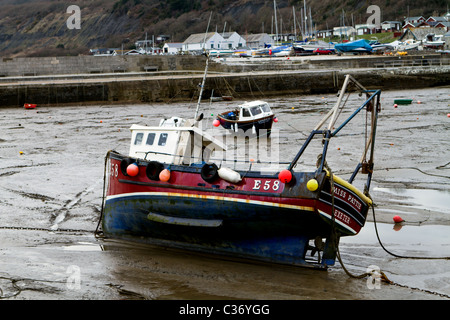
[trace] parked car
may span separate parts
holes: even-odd
[[[334,50],[330,49],[322,48],[318,48],[314,50],[313,53],[317,55],[326,55],[333,54],[334,52]]]

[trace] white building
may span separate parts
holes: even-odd
[[[272,46],[274,42],[272,38],[266,33],[261,33],[259,34],[254,34],[246,35],[245,37],[247,45],[247,47],[255,49],[261,48],[265,46],[267,44],[271,44]]]
[[[372,34],[376,33],[376,30],[377,26],[373,24],[357,24],[356,26],[355,24],[356,33],[357,35]]]
[[[166,54],[177,54],[181,53],[183,45],[184,44],[180,42],[178,43],[165,43],[165,45],[163,47],[163,53]]]
[[[184,41],[182,45],[182,52],[191,52],[207,50],[218,49],[225,49],[220,46],[225,43],[225,39],[221,35],[216,32],[206,33],[193,34]]]
[[[344,26],[342,27],[334,27],[333,30],[333,35],[336,36],[340,37],[341,36],[348,37],[354,35],[352,34],[356,34],[356,29],[350,26]]]
[[[386,32],[393,31],[397,31],[401,30],[402,24],[400,21],[383,21],[381,25],[381,29]]]
[[[225,32],[221,34],[224,39],[224,41],[221,45],[221,49],[234,49],[241,48],[246,46],[246,40],[236,32]]]

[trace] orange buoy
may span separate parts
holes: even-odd
[[[285,183],[289,183],[292,179],[292,174],[290,170],[284,169],[286,170],[283,170],[279,173],[278,178],[281,182]]]
[[[213,122],[213,126],[218,127],[220,125],[220,121],[217,119],[216,118]]]
[[[273,120],[276,124],[278,122],[278,118],[275,117]]]
[[[396,223],[400,223],[404,221],[400,216],[397,215],[393,217],[394,222]]]
[[[394,108],[397,108],[399,106],[396,104],[394,104]]]
[[[135,163],[131,163],[133,164],[128,165],[127,170],[126,169],[128,175],[134,177],[138,175],[139,171],[139,166]]]
[[[169,181],[170,177],[170,171],[167,169],[165,169],[160,172],[159,177],[160,181],[165,182]]]

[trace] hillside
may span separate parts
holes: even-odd
[[[88,48],[107,47],[131,47],[135,41],[144,39],[147,33],[149,40],[154,35],[169,35],[172,41],[183,42],[190,34],[205,32],[211,14],[210,31],[236,31],[241,34],[266,32],[271,34],[274,9],[274,2],[269,0],[189,0],[80,0],[73,2],[81,8],[81,29],[68,29],[66,23],[71,14],[65,13],[70,2],[42,0],[0,0],[0,55],[4,57],[23,56],[88,54]],[[343,17],[346,25],[365,23],[370,14],[365,13],[369,5],[378,5],[382,11],[382,20],[403,20],[406,15],[414,16],[421,15],[425,17],[444,14],[449,4],[448,0],[430,0],[426,2],[419,0],[327,0],[317,1],[307,0],[307,7],[311,6],[311,15],[317,29],[325,29],[341,25]],[[295,7],[297,26],[300,20],[300,11],[303,6],[303,0],[276,0],[278,17],[279,32],[292,32],[294,23],[293,13]]]

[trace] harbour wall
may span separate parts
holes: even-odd
[[[0,81],[4,81],[10,77],[23,77],[82,74],[87,75],[114,73],[114,74],[144,72],[159,72],[204,71],[206,57],[183,55],[145,56],[141,55],[131,56],[93,56],[59,57],[0,58]],[[324,59],[318,59],[314,56],[310,56],[286,58],[268,58],[256,59],[252,58],[230,59],[225,58],[222,63],[211,62],[209,70],[219,72],[242,72],[280,70],[305,70],[329,68],[366,68],[396,66],[413,66],[450,64],[448,55],[426,53],[407,56],[383,56],[379,55],[359,56],[329,56]]]
[[[187,101],[197,98],[205,64],[205,57],[190,56],[184,59],[162,57],[157,70],[147,71],[139,70],[143,66],[156,66],[155,60],[146,60],[136,56],[131,59],[137,71],[109,72],[103,71],[93,73],[67,74],[7,76],[0,78],[0,107],[19,107],[26,103],[35,103],[39,105],[89,104],[128,103],[143,103]],[[288,59],[283,59],[276,63],[271,64],[276,70],[269,68],[262,70],[235,70],[246,66],[223,63],[211,63],[202,98],[207,99],[211,96],[232,96],[236,99],[253,99],[274,96],[331,93],[339,91],[346,74],[351,74],[362,84],[370,89],[394,90],[406,88],[410,89],[446,85],[450,85],[450,65],[445,63],[439,65],[395,66],[386,66],[387,59],[379,66],[351,68],[327,61],[320,61],[328,65],[321,67],[314,67],[286,68],[285,64]],[[120,57],[113,60],[101,60],[109,65],[113,61],[122,61]],[[359,64],[368,63],[367,59],[357,59]],[[115,57],[89,57],[93,58],[117,58]],[[88,63],[82,68],[89,68]],[[299,65],[306,64],[300,61]]]

